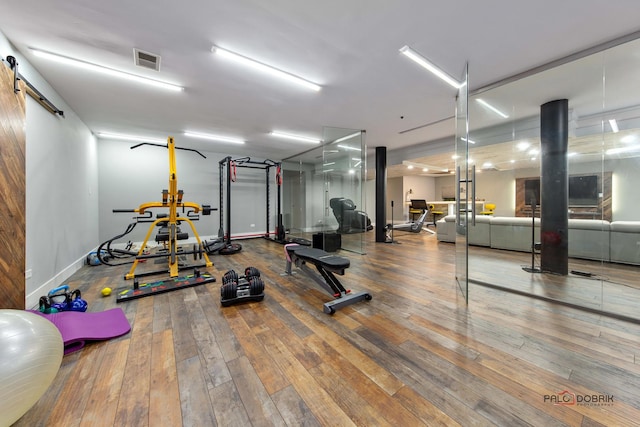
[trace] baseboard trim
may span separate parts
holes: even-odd
[[[26,296],[25,306],[29,309],[38,309],[40,297],[46,295],[51,290],[61,285],[72,275],[79,270],[85,265],[86,255],[84,255],[62,270],[35,290]]]

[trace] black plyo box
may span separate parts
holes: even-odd
[[[321,249],[330,252],[334,252],[341,248],[341,234],[335,233],[317,233],[312,235],[312,244],[313,248]]]

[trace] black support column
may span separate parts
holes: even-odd
[[[386,242],[386,232],[385,228],[386,224],[386,192],[387,170],[387,158],[386,147],[376,147],[376,179],[375,224],[375,234],[376,242]]]
[[[540,188],[541,222],[541,271],[564,275],[568,275],[568,166],[567,159],[568,137],[568,99],[562,99],[546,103],[541,106],[541,174]]]

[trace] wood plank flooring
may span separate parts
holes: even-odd
[[[427,233],[394,236],[401,244],[375,244],[373,232],[367,233],[367,256],[340,251],[352,264],[341,279],[348,289],[369,291],[374,298],[343,308],[332,317],[322,312],[322,303],[332,298],[299,270],[292,276],[284,276],[285,262],[282,245],[261,239],[243,241],[243,251],[231,256],[214,256],[211,270],[218,282],[116,304],[114,296],[102,298],[99,291],[105,286],[122,287],[127,267],[86,266],[67,280],[71,288],[80,288],[92,312],[121,306],[132,325],[132,331],[123,337],[87,345],[82,351],[65,356],[59,373],[49,390],[15,426],[372,426],[561,426],[633,426],[640,420],[640,325],[484,287],[472,286],[469,307],[465,303],[454,280],[454,244],[438,243],[435,236]],[[258,268],[265,283],[265,300],[228,307],[220,307],[220,279],[227,270],[243,271],[248,265]],[[575,399],[572,406],[552,403],[564,391]]]

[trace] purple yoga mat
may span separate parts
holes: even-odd
[[[115,308],[101,312],[83,312],[67,311],[49,314],[44,314],[36,310],[31,311],[38,314],[52,322],[59,330],[63,339],[65,355],[79,350],[83,348],[87,341],[105,340],[117,337],[127,333],[132,329],[124,313],[121,308]]]

